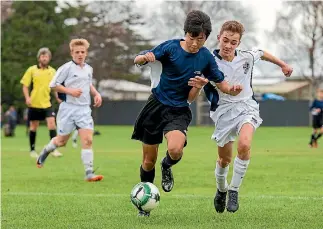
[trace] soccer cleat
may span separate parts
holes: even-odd
[[[150,216],[150,212],[146,212],[142,210],[139,210],[138,217],[149,217]]]
[[[36,163],[38,168],[42,168],[44,163],[46,159],[50,153],[51,152],[47,152],[45,149],[45,147],[41,152],[38,158],[37,159]]]
[[[226,205],[226,200],[227,192],[220,192],[218,189],[214,198],[214,206],[217,212],[219,213],[223,213],[225,209]]]
[[[162,180],[161,184],[164,191],[166,192],[170,192],[173,188],[174,184],[174,180],[171,168],[172,167],[166,168],[165,169],[161,163]]]
[[[229,190],[228,191],[228,195],[227,210],[228,212],[232,212],[232,213],[236,212],[239,208],[238,197],[238,193],[237,191]]]
[[[38,158],[38,155],[36,151],[35,150],[31,150],[33,151],[30,151],[30,157],[34,158]]]
[[[57,150],[54,150],[51,154],[52,156],[57,157],[61,157],[64,155]]]
[[[94,182],[103,180],[104,177],[101,175],[95,175],[94,173],[90,173],[85,176],[85,180],[89,182]]]

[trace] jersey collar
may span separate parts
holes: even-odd
[[[213,52],[214,55],[221,60],[222,60],[222,58],[219,54],[220,49],[215,49]],[[235,49],[235,56],[237,56],[237,52]]]

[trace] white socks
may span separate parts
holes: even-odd
[[[229,188],[229,190],[238,191],[247,170],[250,160],[242,160],[237,157],[235,157],[233,169],[233,174],[231,182],[231,183],[228,187],[227,178],[227,177],[229,169],[229,164],[227,167],[223,168],[219,165],[219,162],[216,163],[215,175],[217,184],[217,188],[218,188],[220,192],[226,192]]]
[[[72,139],[74,141],[78,140],[77,139],[78,134],[78,130],[76,130],[73,132]]]
[[[45,146],[45,150],[48,154],[49,153],[55,150],[57,147],[53,142],[53,140],[52,138],[48,145]]]
[[[233,174],[230,186],[229,185],[229,190],[238,191],[247,170],[250,160],[242,160],[237,157],[236,157],[234,161]]]
[[[217,185],[217,189],[218,188],[220,192],[226,192],[228,187],[227,178],[228,173],[229,169],[229,165],[224,168],[223,168],[220,166],[218,161],[217,160],[216,166],[215,173]]]
[[[93,153],[92,149],[82,149],[81,153],[81,157],[84,167],[86,174],[91,173],[93,173]]]

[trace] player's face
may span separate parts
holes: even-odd
[[[50,58],[51,57],[47,54],[43,54],[39,56],[39,61],[40,65],[45,67],[49,64]]]
[[[87,50],[85,46],[74,46],[71,52],[71,56],[72,56],[74,62],[78,64],[83,64],[85,61],[85,59],[87,55]]]
[[[223,57],[233,57],[234,55],[235,50],[238,46],[240,43],[240,34],[229,31],[223,31],[223,33],[222,34],[218,36],[220,51],[220,55]]]
[[[317,90],[317,96],[319,100],[323,100],[323,90]]]
[[[202,48],[206,40],[206,38],[205,34],[201,32],[197,37],[192,37],[192,34],[188,33],[186,33],[185,38],[186,46],[189,52],[193,53],[197,53],[198,52],[200,48]]]

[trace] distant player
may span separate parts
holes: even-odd
[[[313,134],[312,132],[310,143],[309,142],[310,147],[312,147],[317,148],[318,146],[317,140],[322,136],[323,132],[323,89],[317,89],[317,97],[313,102],[310,108],[310,111],[312,115],[312,120]]]
[[[27,120],[29,120],[30,128],[29,132],[30,154],[31,157],[35,158],[39,157],[35,149],[36,137],[36,133],[39,125],[39,121],[46,120],[49,131],[50,139],[56,136],[56,132],[55,113],[52,107],[50,99],[50,94],[51,90],[48,85],[53,78],[55,74],[55,69],[48,65],[51,58],[51,51],[47,48],[42,48],[38,51],[37,58],[39,63],[28,68],[21,80],[20,83],[23,84],[23,92],[28,109],[28,115]],[[56,150],[55,150],[52,155],[58,157],[63,155]],[[57,93],[55,93],[57,101],[60,103],[62,101],[57,97]],[[31,87],[31,91],[29,94],[29,87]]]
[[[64,146],[67,142],[72,132],[77,128],[80,137],[82,146],[81,155],[85,170],[85,180],[90,181],[99,181],[103,179],[103,175],[95,175],[93,169],[93,153],[92,146],[93,130],[94,126],[90,108],[91,100],[90,93],[94,98],[94,107],[100,107],[102,102],[101,96],[92,84],[93,67],[85,63],[85,59],[88,53],[89,44],[87,40],[83,39],[73,39],[70,43],[70,52],[71,50],[72,61],[68,62],[60,67],[49,86],[59,93],[63,93],[62,97],[64,101],[60,105],[57,117],[58,131],[58,136],[52,139],[49,144],[45,146],[37,160],[37,165],[40,169],[42,167],[48,155],[58,147]]]
[[[203,45],[211,32],[211,22],[209,16],[200,11],[192,11],[187,16],[184,27],[185,39],[179,39],[169,40],[159,45],[151,50],[136,56],[134,63],[141,65],[157,60],[160,61],[162,68],[158,85],[152,89],[152,93],[137,119],[134,128],[132,139],[139,140],[143,142],[143,160],[140,169],[140,177],[142,182],[149,182],[153,183],[155,175],[155,164],[157,159],[158,147],[163,140],[163,135],[167,140],[167,149],[166,156],[162,161],[161,165],[162,177],[162,187],[165,192],[170,192],[174,186],[174,182],[171,167],[176,164],[181,160],[183,153],[183,149],[187,141],[186,136],[187,130],[192,118],[191,111],[189,107],[189,103],[193,92],[194,98],[201,88],[202,74],[215,86],[225,93],[235,95],[239,94],[241,90],[241,86],[231,86],[225,81],[222,72],[220,72],[212,55]],[[140,211],[138,216],[149,216],[148,212]],[[189,79],[196,83],[193,87],[188,85]]]
[[[285,76],[289,77],[294,69],[281,60],[262,50],[245,50],[247,51],[236,50],[240,43],[244,30],[243,25],[236,21],[228,21],[224,23],[218,36],[220,50],[214,50],[215,59],[220,69],[225,74],[225,79],[231,84],[241,84],[243,88],[242,92],[236,96],[225,94],[217,88],[216,89],[209,83],[204,88],[207,99],[211,102],[210,115],[215,124],[215,130],[212,139],[216,140],[218,147],[218,159],[216,165],[215,173],[217,185],[217,191],[214,200],[214,204],[216,211],[221,213],[225,210],[226,204],[226,197],[228,193],[227,211],[234,212],[238,210],[238,191],[249,164],[251,144],[254,132],[262,122],[262,120],[259,115],[259,105],[253,96],[252,83],[252,75],[254,64],[261,59],[274,63],[280,67]],[[229,186],[227,182],[227,176],[233,153],[233,143],[239,134],[239,138],[237,148],[238,154],[234,160],[232,181]]]
[[[78,130],[77,129],[73,132],[72,137],[72,144],[73,148],[77,148],[77,144]]]

